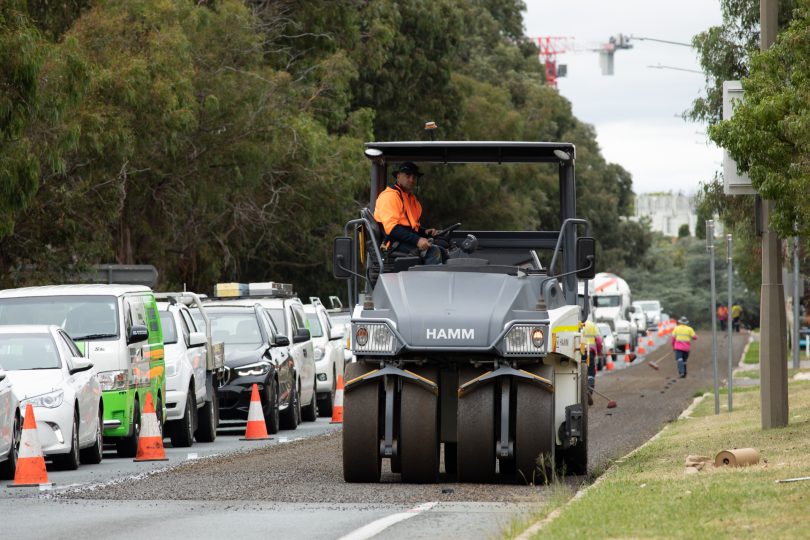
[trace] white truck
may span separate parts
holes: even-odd
[[[611,273],[597,273],[593,281],[593,291],[594,319],[598,322],[606,322],[616,334],[616,346],[619,351],[624,350],[625,346],[629,344],[630,350],[634,351],[638,335],[639,328],[633,316],[636,311],[631,302],[631,289],[623,278]]]
[[[200,296],[189,292],[155,293],[160,318],[164,333],[164,341],[166,376],[166,431],[174,447],[191,447],[195,439],[200,442],[211,442],[215,440],[219,417],[219,410],[216,389],[220,384],[224,373],[224,343],[213,343],[210,326]],[[191,313],[190,307],[196,309],[204,324],[200,326]]]

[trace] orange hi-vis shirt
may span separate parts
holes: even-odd
[[[385,190],[377,197],[374,214],[375,220],[381,223],[386,235],[390,235],[396,225],[401,225],[418,233],[420,229],[420,219],[422,212],[421,205],[415,196],[396,185]]]

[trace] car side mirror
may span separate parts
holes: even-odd
[[[311,339],[310,331],[307,329],[299,328],[296,333],[293,339],[293,343],[300,343],[305,342]]]
[[[188,348],[194,348],[204,346],[207,344],[207,337],[205,333],[199,332],[190,332],[188,340]]]
[[[342,339],[345,337],[345,333],[344,328],[340,327],[332,327],[330,333],[330,340],[333,340]]]
[[[594,279],[596,272],[596,261],[595,254],[596,248],[595,243],[595,239],[591,237],[578,237],[576,245],[577,277],[584,279]]]
[[[351,268],[352,261],[353,243],[351,238],[346,236],[334,238],[333,261],[333,274],[336,279],[348,279],[353,275]]]
[[[277,335],[275,339],[275,345],[281,347],[288,346],[290,345],[290,341],[288,337],[284,335]]]
[[[147,340],[149,336],[148,328],[143,325],[133,325],[130,329],[129,333],[127,337],[127,344],[131,344],[141,342]]]
[[[71,364],[72,366],[69,372],[71,375],[79,372],[87,371],[93,367],[93,363],[89,359],[82,357],[75,357],[71,359]]]

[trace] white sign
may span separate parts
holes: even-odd
[[[729,156],[728,152],[724,148],[723,155],[724,194],[729,195],[754,195],[758,192],[752,187],[750,178],[746,175],[739,175],[736,162]],[[743,101],[743,89],[740,81],[723,81],[723,120],[728,120],[732,118],[737,104]]]

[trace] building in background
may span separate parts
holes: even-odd
[[[690,235],[694,236],[697,219],[694,196],[681,193],[666,192],[668,193],[641,193],[636,196],[635,213],[631,220],[638,221],[643,217],[648,217],[653,231],[660,232],[666,236],[677,237],[679,228],[684,224],[688,225]]]

